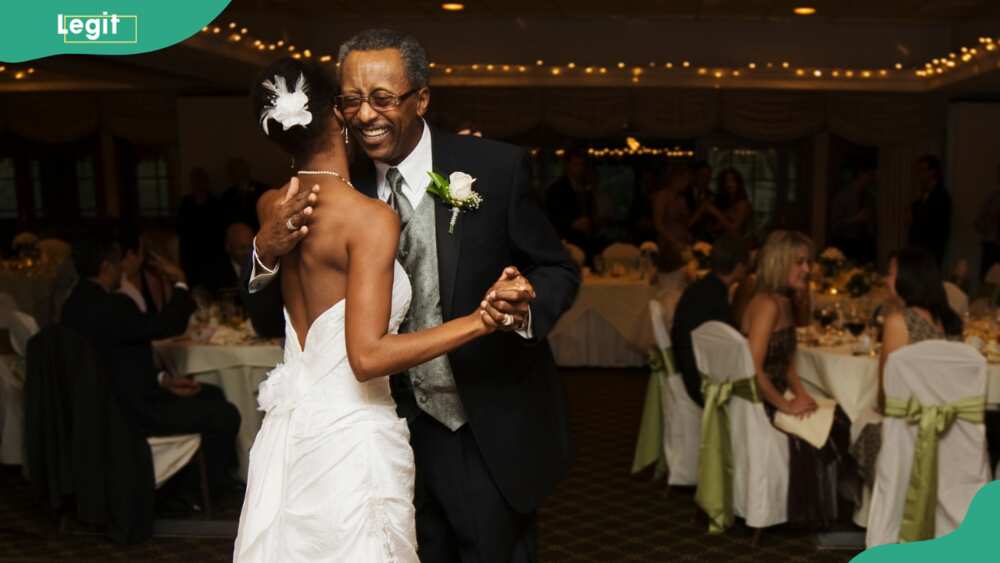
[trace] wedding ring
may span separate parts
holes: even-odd
[[[505,314],[503,320],[503,326],[508,327],[513,325],[514,321],[514,317],[510,314]]]
[[[292,222],[292,218],[289,218],[286,222],[286,228],[290,231],[296,231],[299,229]]]

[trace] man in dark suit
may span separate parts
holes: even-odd
[[[701,378],[695,362],[691,333],[702,324],[709,321],[719,321],[733,325],[733,315],[729,299],[729,288],[744,278],[748,270],[749,250],[747,243],[742,240],[724,235],[714,244],[710,258],[711,271],[702,278],[689,285],[684,291],[675,310],[671,332],[671,340],[677,365],[689,395],[699,406],[703,406],[703,398],[701,390]]]
[[[387,30],[368,30],[347,41],[339,53],[342,94],[338,102],[353,137],[371,161],[351,175],[358,191],[387,201],[411,224],[431,224],[419,237],[411,227],[402,231],[398,258],[416,284],[436,283],[439,290],[425,294],[415,289],[409,315],[416,319],[447,321],[478,309],[485,288],[496,287],[497,274],[513,263],[527,279],[511,280],[530,286],[509,302],[493,300],[485,308],[503,330],[455,350],[442,363],[433,361],[409,371],[409,377],[393,376],[392,385],[400,414],[408,419],[416,464],[415,508],[420,558],[427,562],[476,561],[537,561],[536,510],[567,472],[572,457],[564,391],[545,336],[575,298],[580,275],[530,191],[528,162],[522,150],[506,144],[431,129],[422,119],[429,103],[428,62],[422,47],[412,38]],[[316,194],[289,197],[263,210],[262,228],[256,237],[248,304],[254,323],[274,323],[281,306],[279,283],[269,283],[283,256],[306,234],[302,228]],[[473,188],[484,197],[480,209],[460,213],[451,228],[452,209],[425,191],[431,169],[445,177],[463,171],[476,179]],[[427,328],[428,322],[408,322],[410,331]],[[435,363],[441,370],[424,369]]]
[[[934,255],[940,268],[943,267],[944,258],[951,232],[951,223],[952,203],[950,195],[943,184],[943,173],[940,159],[932,155],[923,155],[914,163],[914,173],[921,190],[917,200],[912,203],[909,232],[909,244],[926,249]]]
[[[129,297],[116,292],[122,280],[121,246],[107,238],[78,241],[73,250],[73,258],[80,280],[63,307],[62,323],[82,336],[96,349],[98,361],[112,377],[114,391],[128,419],[146,436],[200,433],[209,464],[211,482],[214,487],[229,485],[226,472],[235,462],[234,443],[241,417],[235,407],[226,401],[219,388],[159,371],[155,368],[152,341],[182,334],[195,307],[187,287],[184,273],[180,268],[153,254],[152,262],[174,285],[173,295],[158,313],[143,314]]]

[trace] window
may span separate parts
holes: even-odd
[[[18,217],[16,178],[14,160],[10,158],[4,158],[0,160],[0,218],[6,219],[10,218],[14,218]]]
[[[92,218],[97,216],[96,183],[93,158],[77,159],[76,166],[77,194],[78,195],[80,216],[86,218]]]
[[[167,160],[163,157],[153,157],[139,160],[137,166],[137,176],[136,181],[138,210],[140,217],[166,217],[170,215],[169,196],[169,180]]]
[[[37,160],[32,160],[30,166],[32,187],[33,209],[33,214],[35,218],[43,218],[45,215],[45,210],[43,198],[43,188],[41,163]]]

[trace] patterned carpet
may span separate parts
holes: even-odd
[[[750,545],[750,531],[738,526],[722,536],[707,536],[706,522],[693,503],[693,490],[674,490],[667,494],[663,482],[652,482],[650,474],[628,475],[647,377],[641,370],[569,370],[565,372],[578,453],[572,474],[540,512],[541,560],[547,563],[717,561],[735,562],[770,561],[847,562],[854,552],[817,551],[813,533],[781,527],[766,530],[756,551]],[[100,536],[77,532],[58,534],[54,523],[38,505],[20,475],[19,468],[0,467],[0,562],[31,562],[74,561],[84,563],[115,561],[161,561],[210,562],[231,560],[232,539],[158,537],[140,546],[117,546]],[[238,515],[240,499],[224,499],[215,517],[233,523]],[[162,518],[179,517],[163,510]],[[183,523],[196,528],[196,519]]]

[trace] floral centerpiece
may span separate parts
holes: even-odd
[[[839,249],[832,247],[827,247],[817,260],[817,268],[813,272],[814,277],[817,281],[817,288],[822,292],[834,295],[839,294],[846,294],[854,298],[863,296],[870,292],[880,279],[873,267],[859,267],[847,259]]]
[[[826,278],[834,278],[848,265],[845,255],[838,249],[834,247],[828,247],[822,252],[817,260],[822,269],[823,276]]]
[[[39,240],[38,236],[29,232],[22,232],[14,237],[12,244],[13,251],[18,258],[20,258],[25,266],[32,266],[33,261],[37,260],[39,256],[39,250],[38,246]]]

